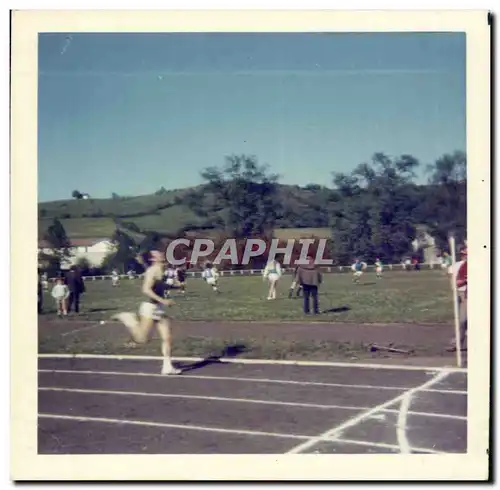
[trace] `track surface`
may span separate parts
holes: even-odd
[[[185,369],[181,376],[167,377],[159,375],[161,360],[39,358],[39,404],[38,450],[40,454],[199,454],[368,453],[463,453],[467,451],[467,373],[434,369],[400,369],[396,366],[372,368],[349,365],[334,367],[302,366],[271,364],[246,364],[237,362],[176,363]]]

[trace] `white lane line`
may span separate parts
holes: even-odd
[[[444,414],[431,412],[427,412],[413,411],[409,410],[408,415],[416,416],[431,417],[447,419],[466,421],[468,420],[466,416],[455,415],[449,414]],[[390,413],[399,414],[400,411],[396,409],[383,409],[379,412],[386,413]]]
[[[299,435],[268,432],[244,430],[239,430],[200,426],[165,423],[134,420],[127,420],[107,418],[97,417],[75,416],[41,413],[37,415],[40,418],[70,420],[84,422],[99,422],[112,424],[145,426],[169,428],[187,430],[192,430],[210,432],[216,432],[228,434],[234,434],[256,436],[276,437],[280,438],[303,439],[308,439],[308,437]]]
[[[356,440],[340,438],[336,438],[335,442],[346,444],[360,445],[363,446],[383,448],[392,449],[397,451],[400,448],[396,445],[384,443],[377,443],[365,441]],[[424,452],[432,454],[447,454],[442,452],[431,449],[413,447],[412,450],[420,452]]]
[[[440,372],[453,373],[467,373],[467,368],[449,367],[410,366],[406,365],[388,364],[351,363],[341,362],[315,361],[281,360],[256,359],[234,358],[220,358],[220,362],[238,364],[261,365],[313,366],[322,367],[332,367],[351,368],[372,369],[395,370]],[[38,354],[39,359],[101,359],[124,360],[151,360],[161,362],[163,357],[159,356],[123,355],[105,355],[83,354],[49,354]],[[196,362],[208,360],[206,358],[198,357],[173,357],[173,361],[190,362]]]
[[[374,414],[378,413],[383,409],[388,408],[403,399],[406,393],[415,393],[421,389],[429,387],[445,378],[450,373],[446,372],[440,372],[430,380],[400,395],[372,408],[371,409],[356,416],[316,437],[314,437],[307,441],[291,449],[287,454],[297,454],[309,448],[314,445],[320,440],[326,438],[336,438],[346,429],[357,425],[364,420]]]
[[[412,395],[411,391],[407,391],[402,398],[399,412],[398,417],[396,429],[397,434],[397,438],[401,454],[410,454],[411,452],[410,445],[407,436],[406,428],[407,422],[407,417],[411,400]]]
[[[99,327],[100,327],[104,326],[98,323],[97,324],[92,326],[86,327],[81,328],[72,330],[61,334],[62,337],[80,332],[90,330]]]
[[[360,389],[391,390],[392,391],[408,391],[411,387],[395,387],[385,386],[367,385],[332,383],[275,379],[261,378],[247,378],[218,376],[185,374],[181,380],[189,379],[198,380],[217,380],[243,382],[262,383],[270,383],[294,385],[305,386],[334,387]],[[132,376],[157,377],[166,379],[166,376],[158,373],[111,371],[75,370],[53,369],[37,369],[41,373],[50,373],[73,374],[78,373],[88,375]],[[428,389],[421,391],[440,393],[466,395],[466,391]]]
[[[268,400],[250,399],[219,397],[213,396],[191,395],[164,393],[122,391],[106,390],[84,389],[52,387],[39,387],[38,391],[48,391],[72,393],[98,394],[105,395],[139,396],[148,397],[173,398],[212,401],[216,401],[254,404],[271,405],[306,408],[323,409],[334,409],[360,411],[366,410],[370,407],[356,406],[349,406],[331,405],[291,402],[274,401]]]
[[[293,402],[286,402],[266,400],[245,399],[197,395],[167,393],[142,392],[107,390],[100,390],[69,388],[55,387],[38,387],[39,391],[52,391],[82,393],[121,395],[161,397],[188,399],[211,401],[216,401],[242,403],[249,403],[275,405],[320,409],[335,409],[361,411],[370,409],[370,407],[356,406],[347,406]],[[429,412],[416,412],[408,411],[409,415],[462,420],[466,421],[467,417],[462,416],[442,414]],[[381,409],[380,412],[399,414],[399,410],[393,409]]]
[[[68,420],[70,421],[124,425],[129,425],[187,430],[251,436],[273,437],[278,438],[301,440],[310,440],[309,436],[293,434],[289,434],[247,430],[233,429],[229,429],[191,425],[175,424],[134,420],[127,420],[97,417],[92,417],[41,413],[37,416],[42,419]],[[384,448],[397,450],[399,446],[389,444],[361,441],[346,439],[339,439],[335,441],[325,438],[321,442],[330,442],[352,444],[363,446]],[[412,448],[417,451],[432,453],[443,454],[431,449],[421,448]]]

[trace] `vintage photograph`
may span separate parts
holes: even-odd
[[[401,18],[401,29],[368,30],[360,17],[356,28],[323,29],[321,23],[271,29],[269,18],[247,15],[248,27],[239,31],[229,22],[186,23],[176,31],[173,20],[131,29],[130,16],[106,29],[96,21],[77,21],[76,12],[65,26],[48,20],[15,43],[19,60],[37,57],[31,65],[19,63],[12,72],[30,88],[13,98],[13,105],[33,107],[34,122],[25,119],[24,128],[32,133],[34,175],[26,174],[26,190],[35,201],[31,210],[18,208],[15,237],[24,216],[25,229],[31,228],[30,213],[36,209],[36,260],[31,252],[38,302],[34,326],[17,331],[12,345],[19,347],[17,375],[23,350],[27,358],[25,380],[14,385],[13,398],[35,412],[28,454],[40,461],[33,475],[49,474],[42,467],[56,456],[75,456],[73,476],[81,475],[80,456],[280,456],[315,455],[325,471],[333,466],[320,458],[359,455],[389,458],[369,470],[374,477],[393,465],[391,456],[478,457],[469,469],[478,476],[488,458],[485,394],[488,390],[489,322],[476,320],[479,309],[486,314],[477,271],[486,271],[489,243],[487,210],[489,176],[477,163],[487,152],[484,140],[479,78],[481,55],[472,55],[484,39],[438,17],[418,30]],[[88,477],[103,478],[114,467],[103,458],[89,469]],[[129,473],[152,480],[160,474],[130,462]],[[28,430],[28,415],[14,411],[15,430]],[[20,187],[23,176],[19,165],[12,176]],[[477,80],[469,74],[471,59],[475,59]],[[59,476],[72,474],[69,466],[57,469]],[[472,261],[470,297],[468,267],[469,249]],[[445,470],[436,462],[429,475]],[[23,146],[18,143],[17,160],[23,160]],[[34,386],[28,387],[31,361]],[[459,474],[466,466],[447,466]],[[474,325],[469,338],[469,311]],[[28,246],[16,250],[25,257]]]
[[[456,349],[467,364],[467,177],[465,95],[465,35],[460,33],[240,33],[96,34],[39,34],[38,126],[39,300],[39,350],[48,356],[40,359],[38,449],[43,454],[108,453],[444,453],[467,451],[467,376],[456,366]],[[452,295],[456,296],[460,336],[456,343]],[[310,366],[306,361],[336,362],[340,365]],[[290,365],[283,361],[305,361],[307,365]]]

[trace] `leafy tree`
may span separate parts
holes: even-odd
[[[142,252],[148,251],[156,249],[161,246],[161,236],[156,232],[152,231],[148,231],[142,241],[139,245],[139,251]]]
[[[75,199],[79,200],[83,198],[83,194],[77,190],[74,190],[72,193],[72,197]]]
[[[75,265],[80,269],[82,275],[88,275],[90,270],[92,269],[92,265],[89,260],[85,257],[81,257],[79,258],[78,258]]]
[[[121,198],[120,197],[117,193],[113,192],[111,195],[111,197],[113,200],[117,200]]]
[[[333,180],[336,188],[332,198],[331,224],[332,228],[332,253],[339,263],[350,263],[356,256],[372,262],[377,256],[387,261],[397,260],[409,251],[415,234],[415,222],[412,214],[418,204],[416,188],[412,181],[419,163],[413,156],[405,155],[393,160],[380,152],[373,155],[371,163],[360,164],[350,175],[336,173]]]
[[[168,191],[162,186],[160,189],[155,192],[155,195],[159,196],[162,195],[167,194]]]
[[[445,154],[432,165],[429,165],[427,169],[430,175],[429,185],[426,189],[425,196],[418,211],[422,219],[429,227],[429,231],[436,238],[439,248],[448,249],[448,233],[455,233],[458,242],[464,242],[467,237],[467,191],[466,156],[463,152],[457,151],[451,154]]]
[[[62,224],[58,219],[54,219],[52,223],[48,228],[43,237],[43,239],[47,242],[52,250],[51,254],[52,258],[50,261],[54,267],[60,268],[61,264],[70,257],[71,253],[70,252],[71,243]]]
[[[102,267],[107,270],[116,268],[123,273],[127,271],[130,265],[134,263],[137,252],[137,247],[135,242],[129,235],[118,229],[116,229],[111,239],[114,246],[113,252],[106,256],[103,262]]]
[[[272,231],[277,218],[280,214],[280,205],[278,199],[278,175],[268,174],[268,167],[259,165],[256,158],[243,155],[239,156],[234,155],[226,158],[225,164],[222,169],[212,167],[205,169],[202,173],[202,177],[206,183],[201,190],[192,191],[185,199],[186,203],[197,216],[204,218],[211,216],[214,224],[228,235],[237,238],[265,234]]]

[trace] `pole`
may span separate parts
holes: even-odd
[[[456,347],[457,361],[457,366],[462,368],[461,349],[460,341],[459,322],[458,297],[455,274],[456,262],[456,257],[455,238],[452,234],[449,239],[451,256],[452,258],[452,272],[451,276],[454,312],[455,340]]]

